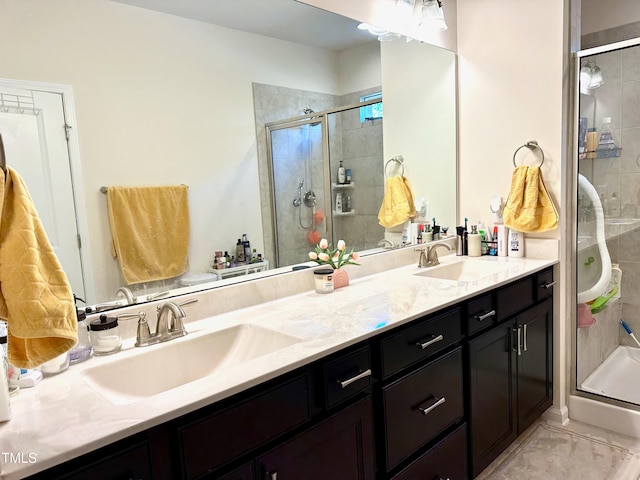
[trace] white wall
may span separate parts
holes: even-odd
[[[636,0],[582,0],[582,16],[581,24],[582,28],[581,33],[583,35],[640,21],[640,3]]]
[[[383,42],[380,47],[383,67],[384,105],[385,126],[384,131],[384,161],[400,154],[404,157],[405,174],[410,181],[414,195],[430,202],[430,218],[435,217],[438,225],[450,227],[450,232],[455,232],[457,216],[457,195],[455,190],[457,170],[456,99],[456,60],[453,52],[437,47],[414,42],[407,44],[400,42]],[[389,175],[398,173],[389,166]]]
[[[338,59],[335,53],[258,36],[104,0],[0,0],[0,53],[1,77],[65,84],[73,86],[78,124],[74,126],[79,136],[89,225],[99,301],[109,298],[121,283],[117,264],[110,256],[106,198],[98,192],[101,185],[189,184],[192,220],[190,259],[192,272],[204,272],[213,250],[230,250],[241,233],[247,233],[254,246],[262,250],[262,235],[252,88],[252,81],[335,94],[343,93],[338,72]]]
[[[542,170],[547,187],[561,214],[571,206],[561,205],[561,179],[566,160],[563,115],[564,82],[568,82],[567,57],[569,37],[566,33],[569,23],[565,10],[565,2],[556,0],[524,0],[515,2],[504,0],[458,0],[459,108],[459,189],[460,215],[473,221],[490,219],[488,200],[495,192],[506,197],[509,191],[513,169],[512,159],[515,150],[529,140],[537,140],[545,152],[545,162]],[[554,324],[554,402],[556,409],[566,406],[567,380],[567,351],[570,339],[566,335],[565,301],[562,290],[558,288]],[[558,229],[538,236],[550,238],[562,238],[562,232]],[[518,156],[519,162],[536,160],[523,149]],[[562,286],[568,277],[560,277]]]

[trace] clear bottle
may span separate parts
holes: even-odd
[[[82,362],[91,357],[92,353],[92,347],[89,338],[89,330],[86,321],[86,314],[84,310],[76,308],[77,320],[77,331],[78,341],[74,347],[69,352],[69,360],[70,364],[74,364]]]

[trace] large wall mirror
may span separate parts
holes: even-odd
[[[357,22],[292,0],[213,2],[152,1],[69,0],[62,3],[43,0],[7,0],[0,21],[0,42],[13,48],[0,54],[5,80],[38,82],[25,92],[5,88],[6,95],[30,94],[36,111],[49,102],[59,105],[64,115],[65,104],[55,97],[40,99],[43,84],[71,86],[75,116],[70,132],[77,137],[76,163],[71,162],[72,206],[50,214],[54,217],[69,217],[74,209],[82,239],[80,278],[73,287],[92,304],[124,302],[115,294],[124,284],[118,265],[111,252],[111,237],[103,186],[188,185],[190,219],[189,276],[207,273],[216,251],[234,251],[237,239],[246,234],[252,246],[274,266],[271,191],[264,123],[301,116],[304,108],[321,111],[360,101],[360,93],[383,92],[384,116],[379,122],[381,152],[376,153],[374,168],[382,176],[386,159],[403,154],[405,171],[416,194],[430,202],[430,217],[436,217],[439,225],[455,227],[457,203],[456,180],[456,61],[454,52],[414,41],[381,42],[356,29]],[[8,165],[17,165],[16,134],[2,132],[18,113],[10,109],[0,113],[0,131],[5,138]],[[71,188],[49,172],[34,165],[32,175],[38,191],[47,192]],[[137,286],[137,301],[147,301],[156,292],[171,291],[166,296],[185,292],[173,281]],[[250,279],[250,275],[185,288],[203,289]],[[298,176],[289,188],[292,202],[298,191]],[[285,273],[291,266],[280,264],[269,272]],[[360,130],[373,126],[375,120],[354,125]],[[360,248],[368,248],[382,238],[368,239]],[[303,254],[286,262],[306,262]],[[54,124],[47,132],[65,127]],[[363,136],[365,145],[373,141]]]

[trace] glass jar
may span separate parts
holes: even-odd
[[[116,317],[107,317],[104,313],[98,319],[90,321],[89,332],[90,341],[94,355],[105,355],[117,352],[121,347],[121,338],[119,332],[118,321]]]
[[[320,294],[330,293],[334,291],[333,273],[334,273],[333,269],[329,268],[322,268],[320,269],[314,270],[314,281],[315,289],[316,293],[322,293]]]

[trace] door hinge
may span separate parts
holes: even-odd
[[[82,247],[81,237],[80,234],[77,234],[77,238],[78,248],[81,249]]]
[[[70,131],[72,128],[73,127],[67,124],[66,124],[64,125],[66,140],[69,141],[70,139]]]

